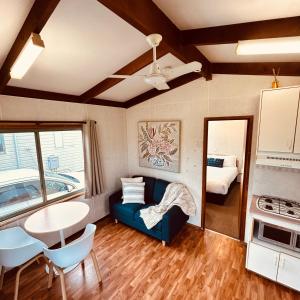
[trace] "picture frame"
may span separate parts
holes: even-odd
[[[167,120],[165,121],[138,121],[138,142],[139,164],[140,167],[152,168],[171,172],[180,173],[180,146],[181,124],[180,120]]]

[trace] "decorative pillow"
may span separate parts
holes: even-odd
[[[207,161],[207,166],[222,168],[223,168],[224,159],[216,158],[208,158]]]
[[[143,177],[137,177],[133,178],[121,178],[122,185],[124,183],[142,183],[143,181]]]
[[[122,204],[133,203],[145,204],[144,197],[145,184],[144,182],[138,183],[133,183],[135,182],[131,183],[123,183],[123,200]]]
[[[123,185],[125,183],[142,183],[143,181],[143,177],[137,177],[133,178],[129,177],[131,178],[121,178],[122,186],[122,190],[124,194]],[[122,198],[123,200],[123,195]]]
[[[237,160],[236,156],[232,155],[208,155],[208,158],[222,159],[224,160],[223,167],[236,167],[237,164]]]

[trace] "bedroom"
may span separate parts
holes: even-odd
[[[208,120],[207,147],[207,163],[206,182],[205,213],[205,228],[210,229],[237,239],[240,237],[241,206],[242,202],[244,169],[245,161],[247,126],[247,120],[231,120],[228,117],[228,120]]]

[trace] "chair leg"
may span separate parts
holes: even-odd
[[[51,262],[48,266],[49,270],[48,283],[48,288],[49,290],[52,286],[54,272],[53,268],[53,264]]]
[[[115,218],[115,224],[119,223],[118,222],[117,218],[116,220]]]
[[[5,269],[4,266],[0,266],[0,290],[2,290],[4,278]]]
[[[55,268],[57,271],[59,275],[61,284],[62,298],[63,300],[67,300],[66,289],[65,284],[64,273],[62,269],[58,267],[55,267]]]
[[[93,249],[92,249],[90,253],[90,254],[92,258],[94,267],[97,275],[98,281],[99,284],[100,282],[101,284],[102,280],[100,272],[99,267],[95,253]]]
[[[15,288],[14,296],[14,300],[17,300],[18,298],[19,283],[20,279],[21,272],[37,260],[37,257],[34,257],[25,264],[21,266],[17,273],[16,277]],[[40,257],[41,257],[41,255],[37,256]]]
[[[166,244],[166,241],[162,240],[162,244],[165,248]]]

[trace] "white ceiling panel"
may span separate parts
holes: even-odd
[[[271,55],[236,55],[235,51],[236,51],[237,44],[222,44],[218,45],[213,45],[199,46],[197,47],[206,57],[210,62],[230,63],[247,62],[300,62],[300,54],[293,54]]]
[[[223,25],[232,24],[255,21],[288,17],[300,15],[300,0],[184,0],[153,0],[156,5],[167,15],[178,28],[182,30]]]
[[[1,67],[14,42],[28,14],[35,0],[0,0],[0,65]]]
[[[95,98],[124,102],[134,97],[147,91],[152,89],[153,87],[149,85],[144,82],[142,77],[133,77],[124,80],[114,86]],[[171,67],[178,66],[183,64],[183,62],[171,54],[169,53],[158,60],[161,69],[167,67]],[[149,71],[149,66],[147,66],[134,74],[147,74]]]
[[[149,49],[149,45],[146,43],[144,35],[116,15],[97,1],[95,0],[62,0],[57,7],[42,31],[41,36],[45,44],[45,49],[25,76],[21,80],[11,79],[9,85],[77,95],[81,94],[103,80],[109,74],[113,73]]]

